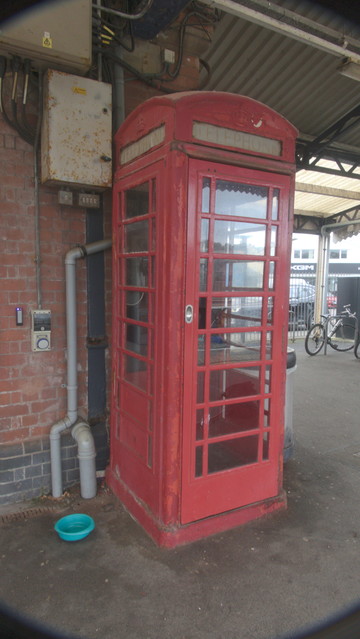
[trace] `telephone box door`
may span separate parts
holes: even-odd
[[[278,496],[281,489],[281,462],[285,373],[287,310],[285,306],[288,265],[288,224],[290,177],[258,170],[229,167],[190,159],[188,209],[185,324],[183,446],[181,520],[183,524]]]

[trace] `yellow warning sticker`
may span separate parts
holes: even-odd
[[[42,46],[46,48],[52,48],[53,44],[52,39],[49,32],[44,32],[42,40]]]
[[[78,87],[76,86],[72,88],[72,91],[77,94],[85,95],[87,94],[87,90],[84,88]]]

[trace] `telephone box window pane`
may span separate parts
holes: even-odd
[[[148,321],[148,294],[144,292],[140,291],[126,291],[126,317],[137,321],[146,322]]]
[[[151,218],[151,249],[154,251],[156,247],[156,228],[155,219],[153,218]]]
[[[148,252],[148,235],[149,229],[148,220],[137,222],[130,224],[125,225],[125,244],[124,249],[126,253],[144,252]]]
[[[274,290],[275,278],[275,262],[270,262],[269,265],[269,275],[268,286],[269,290]]]
[[[142,326],[130,324],[127,324],[126,329],[126,343],[125,348],[136,353],[145,357],[147,356],[148,336],[148,329]]]
[[[207,253],[209,248],[209,219],[203,218],[201,221],[201,234],[200,247],[200,251],[204,253]]]
[[[258,435],[248,436],[216,443],[209,444],[208,453],[208,472],[210,474],[254,463],[256,463],[258,458]]]
[[[201,409],[196,411],[196,440],[202,440],[204,437],[204,411]]]
[[[272,212],[272,217],[273,221],[278,219],[279,207],[279,193],[280,193],[279,189],[274,189],[273,193]]]
[[[272,332],[267,332],[266,337],[266,359],[272,359],[272,341],[273,343],[272,336]]]
[[[127,219],[139,216],[146,215],[149,213],[149,183],[147,182],[132,188],[125,191],[125,217]]]
[[[142,390],[147,391],[147,380],[148,378],[147,363],[143,361],[128,355],[125,355],[125,362],[124,379]]]
[[[125,285],[129,286],[142,287],[148,287],[148,258],[144,257],[134,257],[132,258],[126,258],[126,278]]]
[[[260,348],[261,334],[257,331],[252,332],[230,333],[215,334],[211,336],[211,344],[210,361],[212,364],[221,363],[229,363],[255,361],[260,359]]]
[[[269,297],[268,300],[267,322],[267,324],[272,324],[273,322],[273,315],[274,305],[274,301],[273,297]]]
[[[263,290],[264,274],[264,262],[260,261],[249,261],[214,259],[213,286],[213,291],[225,291],[234,292],[247,289],[258,290]]]
[[[265,398],[264,403],[264,428],[270,428],[271,402],[270,398]]]
[[[197,446],[195,450],[195,477],[199,477],[202,476],[203,472],[203,447],[201,446]]]
[[[198,372],[197,379],[197,403],[200,404],[204,402],[204,387],[205,373],[203,372]]]
[[[199,289],[202,293],[203,292],[207,290],[208,268],[208,259],[204,258],[200,258],[200,276]]]
[[[266,225],[237,222],[223,221],[216,220],[214,228],[214,245],[213,249],[215,253],[239,254],[248,255],[265,255]]]
[[[209,433],[210,438],[223,436],[242,432],[248,430],[254,430],[258,428],[259,424],[259,401],[253,401],[249,402],[241,403],[224,406],[218,406],[210,408]]]
[[[209,213],[210,209],[210,178],[205,177],[203,178],[202,195],[202,212],[205,213]]]
[[[266,219],[267,213],[267,209],[268,187],[263,187],[222,180],[216,180],[215,214],[247,217],[251,217],[257,219]]]
[[[242,369],[218,369],[210,373],[210,401],[218,401],[251,396],[259,394],[260,390],[260,367],[249,367]]]
[[[152,212],[155,212],[156,210],[156,200],[157,196],[156,189],[156,180],[154,177],[152,180],[152,205],[151,203]]]
[[[153,447],[152,443],[153,439],[151,435],[148,435],[148,447],[147,464],[149,468],[152,468],[153,462]]]
[[[198,365],[202,367],[205,363],[205,354],[206,336],[201,334],[198,338]]]
[[[270,433],[266,432],[263,435],[263,460],[268,460],[269,458],[270,437]]]
[[[211,325],[213,328],[221,326],[225,328],[240,328],[259,325],[261,322],[263,301],[263,297],[249,297],[213,298],[211,318]]]
[[[198,327],[200,330],[206,328],[206,314],[207,302],[207,298],[203,297],[199,297],[199,310],[198,323]]]
[[[265,367],[265,385],[264,392],[267,394],[271,392],[271,379],[272,369],[271,365],[269,365]]]
[[[271,256],[275,256],[277,251],[277,231],[278,231],[277,227],[273,227],[275,226],[271,227],[270,247],[270,254]]]

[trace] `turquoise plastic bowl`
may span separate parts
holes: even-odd
[[[95,522],[89,515],[83,514],[72,514],[61,518],[56,522],[54,527],[60,538],[66,541],[77,541],[82,539],[89,535],[95,527]]]

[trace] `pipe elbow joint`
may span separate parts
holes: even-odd
[[[96,456],[95,446],[94,439],[89,426],[83,422],[80,422],[73,427],[72,432],[72,436],[78,444],[78,458],[92,458]]]

